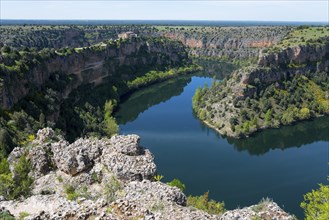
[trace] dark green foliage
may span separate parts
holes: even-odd
[[[15,217],[8,212],[1,211],[0,214],[0,219],[3,220],[15,220]]]
[[[205,192],[204,195],[198,196],[188,196],[187,203],[188,206],[192,206],[196,208],[207,212],[210,214],[220,214],[224,212],[225,210],[224,206],[225,206],[223,202],[217,202],[213,200],[209,200],[209,192]]]
[[[185,191],[185,184],[184,184],[178,179],[173,179],[172,181],[167,183],[168,185],[174,187],[174,186],[177,187],[183,192]]]
[[[281,125],[289,125],[299,120],[306,120],[316,116],[329,113],[329,101],[326,96],[329,86],[329,74],[320,72],[308,73],[304,75],[293,75],[281,82],[277,82],[264,87],[257,88],[253,95],[244,99],[233,96],[233,106],[238,109],[236,114],[228,118],[231,130],[238,136],[243,136],[248,135],[262,128],[271,127],[277,128]],[[212,103],[220,102],[226,96],[225,93],[230,89],[222,85],[216,85],[209,88],[198,89],[193,99],[193,108],[198,111],[198,116],[201,120],[205,120],[213,124],[213,120],[214,116],[208,117],[213,111]],[[234,109],[227,107],[227,103],[224,104],[222,111],[234,112]],[[221,114],[216,117],[226,117]]]
[[[0,195],[4,196],[4,198],[9,199],[16,199],[20,197],[26,197],[30,194],[31,186],[33,182],[33,179],[28,175],[31,169],[30,164],[27,160],[25,156],[23,156],[15,163],[14,168],[14,175],[12,175],[9,169],[9,166],[6,158],[1,159],[0,164]]]
[[[119,129],[114,117],[112,117],[113,110],[116,104],[116,101],[108,100],[110,101],[106,101],[104,107],[105,116],[104,117],[105,129],[106,127],[106,133],[110,136],[111,136],[117,133]]]
[[[306,220],[324,220],[329,219],[329,186],[327,185],[320,184],[320,188],[315,190],[313,190],[305,195],[304,196],[304,200],[301,204],[300,206],[304,209],[305,217]]]
[[[5,156],[10,153],[14,146],[11,138],[9,133],[6,129],[2,128],[0,130],[0,155],[4,155]]]

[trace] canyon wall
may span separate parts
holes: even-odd
[[[32,88],[40,88],[47,82],[52,74],[57,73],[66,74],[72,77],[72,81],[61,94],[64,98],[69,94],[71,90],[83,84],[89,83],[100,84],[105,77],[113,77],[119,74],[125,74],[117,71],[121,68],[128,68],[131,70],[138,66],[155,66],[159,65],[170,66],[177,66],[184,62],[187,62],[188,56],[182,44],[165,39],[143,38],[135,38],[126,42],[109,44],[103,44],[96,47],[87,47],[82,49],[78,52],[74,51],[68,55],[62,55],[58,53],[40,63],[24,74],[24,76],[7,74],[2,73],[1,76],[3,83],[0,92],[0,106],[6,109],[10,108],[21,99],[27,95]],[[128,79],[132,76],[121,75],[120,77]]]

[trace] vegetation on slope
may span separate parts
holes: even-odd
[[[329,185],[320,184],[318,189],[312,191],[307,193],[304,197],[304,201],[301,203],[301,207],[304,209],[305,217],[306,220],[324,220],[329,219]]]
[[[132,66],[124,66],[118,67],[116,73],[110,77],[104,78],[104,83],[96,87],[91,84],[85,84],[72,91],[68,98],[63,100],[63,91],[73,85],[77,80],[75,75],[62,72],[52,72],[48,80],[41,86],[36,85],[32,82],[27,84],[29,92],[27,96],[22,99],[10,110],[2,110],[0,113],[0,152],[5,158],[15,146],[23,146],[29,140],[29,135],[33,134],[39,129],[46,126],[56,128],[64,132],[70,141],[82,135],[91,136],[97,136],[112,135],[118,132],[118,126],[112,115],[121,96],[139,88],[177,76],[185,74],[200,69],[195,65],[190,65],[187,60],[179,58],[184,56],[178,55],[178,59],[177,63],[171,62],[170,59],[161,53],[153,54],[141,51],[139,54],[133,54],[129,56],[141,56],[151,60],[153,56],[163,60],[164,62],[156,63],[149,65],[140,64]],[[115,41],[109,41],[89,47],[77,48],[45,49],[38,51],[34,49],[22,48],[19,49],[7,46],[0,48],[1,53],[0,58],[3,62],[0,65],[0,77],[2,83],[7,83],[6,86],[15,86],[15,80],[25,79],[31,76],[28,74],[36,68],[47,64],[47,60],[56,59],[64,60],[69,56],[77,57],[86,52],[96,54],[109,48],[114,48],[116,50],[129,44],[130,40],[119,40]],[[170,45],[180,51],[181,44],[173,41],[161,38],[145,38],[142,39],[155,44]]]
[[[265,79],[262,83],[258,77],[250,82],[238,84],[243,76],[239,74],[239,71],[233,75],[229,81],[218,82],[214,81],[211,87],[199,88],[196,92],[193,98],[193,107],[196,114],[200,119],[206,122],[221,133],[231,136],[240,137],[247,136],[256,131],[262,129],[272,127],[276,128],[282,125],[288,125],[298,121],[320,116],[329,113],[329,74],[324,70],[318,72],[318,66],[325,64],[327,55],[323,59],[316,62],[298,63],[293,62],[278,66],[262,67],[256,70],[260,72],[259,75]],[[312,28],[308,31],[318,31],[314,35],[321,37],[326,28]],[[277,72],[289,72],[279,80],[268,80],[269,77],[275,79]],[[318,40],[311,39],[318,44],[324,44],[329,40],[324,37]],[[245,71],[255,71],[255,67],[247,67]],[[237,87],[242,90],[241,92],[233,91]],[[308,30],[303,28],[296,31]]]

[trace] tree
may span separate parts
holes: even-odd
[[[178,179],[173,179],[172,181],[167,183],[168,185],[174,187],[178,187],[183,193],[185,190],[185,184],[184,184]]]
[[[114,108],[116,104],[116,102],[111,100],[109,100],[105,102],[104,109],[105,112],[104,117],[105,129],[106,127],[106,133],[110,136],[111,136],[117,133],[119,129],[119,128],[115,120],[112,116],[112,113]]]
[[[268,109],[265,115],[265,123],[266,125],[270,124],[272,116],[272,110],[270,109]]]
[[[245,133],[249,133],[250,125],[249,126],[249,121],[245,121],[243,125],[243,132]]]
[[[304,209],[305,217],[306,220],[325,220],[329,219],[329,185],[326,185],[320,184],[320,188],[316,190],[313,190],[305,195],[304,196],[304,200],[301,204],[300,206]]]
[[[299,114],[299,118],[302,119],[306,119],[310,118],[310,110],[308,108],[304,107],[305,108],[300,109]]]
[[[13,144],[10,136],[7,130],[2,128],[1,130],[0,128],[0,155],[2,155],[7,156],[5,155],[9,154],[13,147]]]

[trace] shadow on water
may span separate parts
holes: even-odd
[[[222,79],[229,75],[236,69],[235,65],[223,62],[219,62],[210,60],[199,59],[194,61],[208,71],[204,72],[199,72],[192,75],[184,76],[179,77],[174,79],[170,79],[164,82],[153,85],[128,95],[122,99],[117,112],[115,116],[118,123],[123,125],[129,122],[133,121],[138,118],[139,114],[145,111],[151,107],[158,104],[166,101],[172,98],[172,97],[180,95],[184,89],[191,81],[192,76],[213,77],[217,79]]]
[[[207,190],[211,191],[212,198],[218,200],[224,200],[228,208],[234,208],[238,205],[245,206],[257,203],[264,195],[272,198],[287,211],[293,213],[302,219],[303,213],[299,205],[303,198],[303,194],[317,187],[319,183],[325,183],[327,175],[329,129],[329,116],[299,123],[295,125],[263,131],[250,138],[238,140],[222,136],[211,129],[194,117],[191,107],[191,100],[197,87],[211,83],[211,79],[216,73],[216,79],[221,79],[230,74],[228,69],[224,75],[218,69],[224,66],[219,63],[209,64],[208,68],[204,63],[204,72],[169,80],[138,91],[126,97],[120,104],[116,117],[120,125],[120,130],[124,133],[135,133],[141,136],[141,143],[150,149],[155,156],[159,173],[164,174],[166,182],[178,177],[188,186],[187,192],[196,195],[201,194]]]
[[[283,128],[275,129],[265,130],[258,133],[254,136],[246,139],[239,139],[227,138],[228,142],[234,146],[237,151],[247,151],[251,155],[262,155],[267,153],[271,150],[277,149],[281,149],[283,150],[289,148],[296,147],[298,148],[304,145],[309,144],[320,141],[329,141],[329,116],[325,116],[309,121],[301,122],[295,125],[282,127]]]
[[[277,129],[270,129],[261,131],[250,137],[249,138],[237,139],[221,135],[217,132],[215,132],[215,136],[219,139],[227,139],[227,142],[233,146],[235,150],[240,151],[238,152],[247,151],[251,155],[259,156],[267,153],[271,150],[279,149],[283,150],[294,147],[298,148],[304,145],[311,144],[320,141],[329,141],[329,116],[324,116],[309,121],[299,122],[294,125],[281,127]],[[203,132],[207,132],[208,135],[212,129],[208,127],[208,126],[201,122],[200,123],[200,127]]]
[[[115,116],[119,124],[125,124],[129,122],[133,121],[138,118],[139,114],[151,107],[167,100],[171,99],[172,97],[180,95],[183,91],[186,85],[191,82],[191,76],[180,77],[175,79],[171,79],[164,82],[153,85],[146,88],[138,91],[130,95],[123,99],[123,102],[119,105],[119,109]]]

